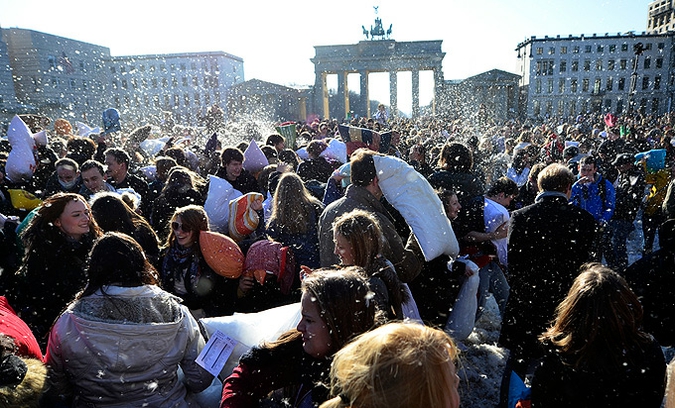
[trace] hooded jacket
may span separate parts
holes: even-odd
[[[46,360],[50,368],[50,392],[72,400],[72,407],[96,406],[101,407],[189,407],[186,401],[187,389],[197,393],[209,386],[213,377],[194,362],[205,343],[198,326],[186,307],[179,304],[179,299],[152,284],[138,287],[125,287],[109,286],[104,288],[105,294],[100,291],[73,302],[57,321],[50,335]],[[179,365],[185,374],[185,384],[178,379]]]

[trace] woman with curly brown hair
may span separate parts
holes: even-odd
[[[24,262],[17,276],[18,289],[13,303],[17,305],[22,317],[33,331],[43,348],[51,325],[65,307],[86,284],[85,264],[87,256],[95,239],[101,235],[101,231],[92,217],[89,204],[79,195],[72,193],[58,193],[46,199],[21,235],[26,250]]]

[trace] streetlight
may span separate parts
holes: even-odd
[[[634,107],[635,103],[634,99],[636,91],[637,79],[637,75],[638,61],[639,57],[646,48],[645,48],[641,42],[637,42],[633,47],[633,49],[635,56],[631,78],[630,88],[629,95],[629,112],[631,115],[634,111]]]

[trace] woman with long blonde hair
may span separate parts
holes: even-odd
[[[335,355],[331,368],[331,394],[333,398],[323,403],[319,408],[344,408],[348,407],[371,408],[446,407],[457,408],[460,401],[458,391],[459,378],[456,373],[455,363],[458,355],[458,351],[452,339],[443,331],[419,324],[390,323],[363,334],[344,347]]]
[[[270,238],[292,248],[298,265],[304,265],[310,268],[316,268],[320,266],[319,255],[318,220],[324,205],[310,194],[297,174],[290,172],[283,174],[280,178],[274,194],[272,214],[267,223],[266,234]]]

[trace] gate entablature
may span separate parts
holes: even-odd
[[[341,113],[345,114],[350,111],[347,83],[347,73],[360,73],[361,106],[357,110],[360,115],[370,116],[368,99],[368,72],[390,72],[390,111],[395,115],[398,111],[397,106],[396,73],[400,71],[412,71],[413,117],[419,116],[419,71],[431,70],[434,74],[434,90],[436,95],[443,86],[442,64],[445,53],[441,51],[442,40],[406,42],[400,42],[385,39],[376,41],[361,41],[357,44],[341,45],[315,46],[315,56],[311,60],[315,66],[315,107],[322,106],[324,118],[329,116],[328,103],[328,92],[326,82],[326,75],[331,74],[338,74],[338,92],[340,101],[344,100],[345,106]]]

